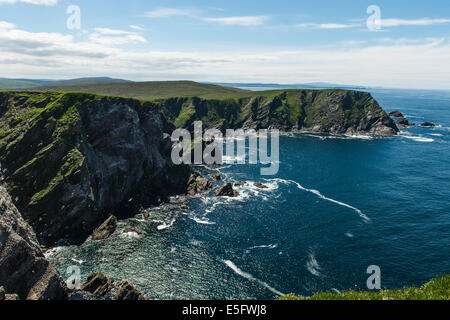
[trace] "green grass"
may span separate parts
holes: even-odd
[[[419,288],[413,287],[401,289],[386,290],[382,290],[378,292],[362,292],[350,291],[339,294],[330,292],[324,293],[319,293],[310,297],[303,297],[290,294],[284,296],[279,300],[450,300],[450,275],[445,275],[439,278],[434,279]]]
[[[29,90],[42,91],[54,91],[77,92],[83,92],[111,96],[116,96],[129,98],[133,98],[141,100],[151,100],[168,98],[173,97],[198,97],[208,99],[220,99],[239,98],[256,94],[250,91],[237,89],[238,88],[225,87],[209,84],[204,84],[191,81],[159,81],[157,82],[136,82],[114,83],[84,83],[77,85],[54,85],[32,88]]]

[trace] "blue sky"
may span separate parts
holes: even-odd
[[[290,83],[320,82],[409,88],[450,89],[450,7],[447,1],[383,1],[345,0],[341,1],[321,0],[311,1],[289,0],[267,1],[201,0],[193,1],[95,0],[0,0],[0,77],[52,78],[56,79],[89,76],[108,76],[139,80],[164,80],[187,79],[199,81]],[[72,15],[66,12],[71,4],[79,7],[80,13],[80,28],[70,20],[75,28],[68,29],[67,21]],[[375,5],[380,14],[379,19],[375,11],[366,12],[370,5]],[[369,17],[374,23],[367,25]]]

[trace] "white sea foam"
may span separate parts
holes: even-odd
[[[444,135],[442,134],[429,134],[432,136],[442,137]]]
[[[349,238],[354,238],[354,235],[351,233],[345,233],[345,235]]]
[[[250,250],[262,248],[274,249],[278,247],[278,244],[268,244],[270,245],[266,245],[254,246],[247,249]]]
[[[204,218],[200,218],[195,216],[190,216],[189,218],[195,221],[195,222],[199,224],[210,225],[214,225],[217,223],[213,222],[212,222],[207,219],[203,217]]]
[[[167,229],[171,227],[172,227],[176,220],[177,219],[173,219],[169,222],[168,223],[164,222],[161,224],[157,226],[157,230],[160,231]]]
[[[434,142],[435,140],[431,138],[428,138],[420,136],[407,135],[403,135],[403,137],[409,139],[413,140],[417,142],[425,142],[429,143],[430,142]]]
[[[321,194],[320,191],[303,187],[302,185],[297,182],[292,180],[276,179],[269,179],[269,181],[275,181],[280,183],[289,184],[294,184],[301,190],[315,194],[317,196],[322,199],[339,205],[353,210],[358,213],[358,214],[366,223],[371,221],[372,220],[359,209],[348,204],[327,197]]]
[[[71,258],[70,260],[80,265],[81,265],[86,261],[80,260],[78,260],[74,258]]]
[[[223,262],[231,269],[237,274],[244,278],[245,278],[251,281],[256,282],[270,291],[279,296],[283,296],[284,294],[277,290],[272,287],[265,282],[260,280],[256,278],[252,275],[243,271],[236,266],[232,261],[228,260],[224,260]]]
[[[306,263],[306,266],[309,272],[315,276],[320,276],[320,266],[317,261],[313,252],[308,255],[308,259]]]
[[[137,232],[131,231],[130,232],[126,232],[125,234],[125,232],[121,233],[120,237],[121,236],[123,238],[132,240],[140,238],[139,234]]]

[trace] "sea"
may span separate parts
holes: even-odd
[[[288,293],[307,296],[326,291],[369,290],[367,284],[371,265],[379,268],[381,288],[386,289],[423,285],[431,279],[450,272],[450,91],[435,91],[388,89],[367,89],[387,112],[399,110],[413,123],[433,122],[438,126],[431,128],[416,126],[405,129],[396,137],[347,137],[299,134],[280,137],[279,172],[274,176],[260,176],[260,165],[247,165],[230,164],[212,168],[198,167],[204,174],[221,173],[223,181],[213,183],[216,187],[226,182],[246,181],[247,185],[237,189],[241,195],[235,198],[219,198],[207,193],[184,199],[189,208],[179,206],[180,198],[173,198],[172,203],[148,209],[149,220],[139,216],[119,221],[117,231],[107,240],[95,242],[88,240],[80,246],[71,245],[64,241],[45,254],[55,264],[65,279],[73,274],[73,265],[80,269],[81,281],[85,281],[89,272],[101,272],[117,281],[128,278],[147,298],[163,300],[210,299],[274,299]],[[122,233],[129,226],[141,232]],[[254,186],[256,181],[268,187],[262,190]]]

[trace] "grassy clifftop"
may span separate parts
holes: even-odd
[[[362,292],[350,291],[339,294],[337,293],[320,293],[310,297],[301,297],[290,294],[283,297],[279,300],[450,300],[450,275],[445,275],[440,278],[434,279],[419,288],[414,287],[401,289],[389,290],[382,290],[379,292]]]
[[[30,90],[43,91],[88,92],[89,93],[138,99],[143,100],[149,100],[176,97],[198,97],[210,99],[226,99],[252,95],[252,91],[240,90],[240,89],[209,84],[204,84],[191,81],[162,81],[140,82],[106,82],[83,81],[78,83],[73,81],[61,82],[33,88]]]

